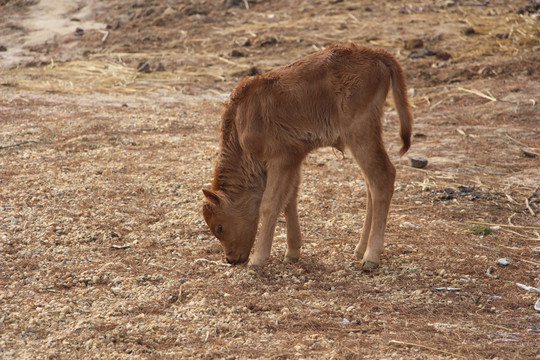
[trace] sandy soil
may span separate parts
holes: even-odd
[[[0,357],[6,359],[145,358],[257,358],[540,359],[540,313],[533,308],[540,296],[533,288],[540,288],[540,190],[534,193],[540,183],[540,62],[538,5],[525,1],[285,1],[237,1],[174,1],[170,0],[54,1],[0,0]],[[225,264],[219,243],[211,236],[200,214],[201,188],[209,185],[218,148],[220,111],[230,91],[243,76],[268,70],[340,40],[388,49],[401,61],[407,75],[415,116],[414,141],[409,155],[428,158],[426,169],[410,168],[406,158],[399,158],[397,117],[390,100],[385,112],[385,140],[398,175],[381,268],[371,273],[362,272],[352,253],[362,227],[365,204],[364,181],[348,152],[343,159],[328,148],[315,152],[305,162],[299,208],[305,243],[299,264],[284,264],[285,228],[279,222],[270,264],[259,273]],[[413,57],[421,49],[432,49],[431,56]]]

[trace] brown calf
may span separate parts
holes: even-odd
[[[342,151],[345,147],[349,148],[364,174],[367,190],[367,209],[361,238],[355,250],[365,269],[372,269],[379,265],[387,216],[394,188],[395,170],[383,145],[381,119],[386,97],[391,84],[400,122],[400,133],[402,141],[401,156],[410,148],[412,120],[403,71],[396,59],[384,50],[366,48],[350,44],[332,46],[262,75],[243,79],[232,93],[222,116],[220,149],[211,190],[203,190],[206,200],[203,206],[203,215],[211,231],[221,242],[228,262],[234,264],[247,261],[255,241],[259,219],[262,218],[262,227],[250,262],[250,266],[263,266],[269,257],[276,222],[280,212],[284,210],[287,228],[287,240],[286,261],[297,261],[300,255],[301,235],[297,211],[297,200],[301,163],[309,152],[320,147],[331,146]]]

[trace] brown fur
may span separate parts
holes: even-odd
[[[409,149],[412,127],[412,120],[403,70],[393,56],[383,50],[367,48],[351,44],[333,46],[262,75],[243,79],[231,95],[222,117],[220,149],[211,190],[203,190],[206,200],[203,206],[203,215],[213,234],[221,241],[227,260],[231,263],[247,262],[256,237],[259,218],[263,223],[250,263],[253,267],[263,265],[269,257],[274,230],[279,213],[284,210],[287,223],[287,245],[286,260],[296,261],[300,254],[301,237],[296,205],[301,163],[309,152],[319,147],[332,146],[340,150],[348,147],[362,170],[367,185],[367,209],[362,236],[355,250],[356,255],[362,259],[364,268],[373,268],[379,265],[387,216],[394,188],[395,169],[389,159],[383,144],[381,120],[386,97],[391,85],[400,121],[400,134],[402,141],[401,156]]]

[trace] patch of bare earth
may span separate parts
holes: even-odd
[[[271,358],[538,359],[540,315],[534,308],[540,294],[517,284],[540,288],[540,191],[533,192],[540,183],[539,50],[538,12],[526,1],[471,2],[467,1],[260,1],[234,1],[80,1],[50,13],[65,25],[61,31],[35,44],[33,18],[46,19],[38,1],[0,0],[0,71],[0,357],[6,359],[55,358]],[[201,189],[210,183],[218,147],[220,112],[229,92],[244,75],[282,65],[339,40],[385,48],[397,56],[407,73],[416,124],[410,155],[427,157],[427,168],[413,169],[399,156],[397,116],[390,101],[384,117],[387,146],[398,173],[381,268],[370,273],[362,272],[353,254],[364,219],[365,191],[360,172],[347,152],[344,158],[325,148],[306,159],[299,205],[304,242],[302,259],[296,264],[284,264],[285,226],[279,222],[270,264],[259,272],[224,264],[219,243],[211,236],[200,214]],[[439,56],[408,58],[413,49],[404,48],[405,41],[416,39]],[[496,262],[506,257],[508,266]]]

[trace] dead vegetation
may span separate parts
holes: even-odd
[[[399,1],[248,1],[249,10],[244,2],[200,1],[118,1],[89,3],[91,17],[74,20],[83,32],[65,34],[28,48],[19,42],[32,36],[32,31],[15,26],[18,17],[32,16],[36,2],[0,1],[0,63],[19,50],[26,54],[20,66],[0,69],[0,358],[358,358],[498,358],[533,359],[538,357],[540,314],[533,308],[539,297],[540,240],[539,195],[540,170],[538,14],[529,2]],[[223,263],[220,245],[211,237],[200,214],[201,188],[210,182],[217,149],[219,114],[231,88],[248,72],[269,70],[339,40],[384,47],[398,57],[407,74],[415,122],[412,155],[428,159],[426,168],[414,169],[398,157],[397,116],[390,103],[385,112],[385,140],[398,174],[382,268],[371,273],[362,272],[352,256],[365,212],[365,188],[350,154],[337,158],[330,149],[315,152],[305,163],[298,210],[305,240],[302,260],[295,266],[281,262],[285,250],[284,223],[279,223],[270,264],[259,274]],[[420,38],[424,48],[451,56],[409,58],[403,42]],[[85,22],[107,19],[100,30],[85,30]],[[69,9],[65,16],[77,19],[78,9]]]

